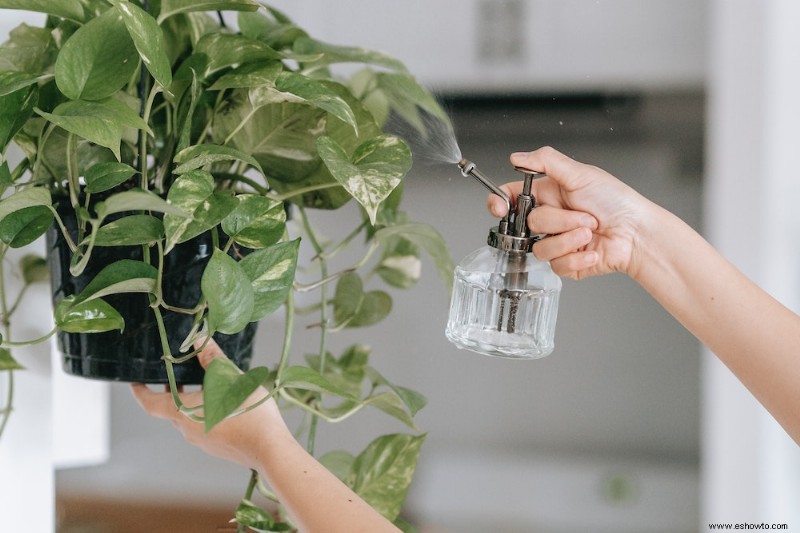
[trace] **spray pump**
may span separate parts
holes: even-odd
[[[501,189],[479,171],[473,162],[462,159],[457,163],[464,177],[472,176],[493,193],[504,200],[508,208],[507,214],[496,227],[490,229],[487,244],[462,260],[455,270],[453,292],[446,332],[447,338],[458,347],[468,349],[481,354],[520,359],[537,359],[550,354],[554,348],[554,337],[561,280],[556,276],[547,262],[539,261],[532,253],[533,244],[542,236],[532,235],[527,225],[527,217],[535,206],[535,199],[531,191],[533,180],[545,174],[516,169],[524,172],[523,191],[513,200]]]

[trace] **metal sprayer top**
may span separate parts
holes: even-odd
[[[524,173],[523,191],[516,197],[515,202],[501,189],[479,171],[474,163],[463,158],[457,164],[464,176],[472,176],[482,184],[491,192],[504,200],[507,207],[507,214],[500,222],[498,226],[491,228],[487,242],[491,246],[507,252],[529,253],[539,237],[531,234],[527,224],[527,217],[535,205],[535,199],[531,191],[532,180],[546,175],[542,173],[532,172],[522,169],[515,169]]]

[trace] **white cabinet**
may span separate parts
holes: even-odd
[[[382,0],[306,0],[302,2],[276,0],[271,2],[316,37],[329,42],[380,49],[401,59],[420,80],[440,91],[473,93],[511,93],[668,89],[698,89],[704,84],[706,57],[706,34],[708,2],[704,0],[405,0],[401,2]]]

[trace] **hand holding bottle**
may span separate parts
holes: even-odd
[[[575,161],[554,149],[547,147],[532,152],[511,154],[511,163],[518,168],[545,173],[547,177],[535,180],[533,190],[537,206],[528,217],[528,223],[533,233],[551,235],[535,244],[533,251],[538,258],[550,262],[553,269],[559,275],[576,279],[613,272],[625,272],[634,277],[638,267],[637,240],[643,229],[651,203],[631,188],[601,169]],[[505,215],[506,205],[495,195],[490,195],[488,205],[490,212],[497,217]],[[522,182],[515,182],[502,187],[514,198],[521,190]]]
[[[796,442],[800,442],[800,357],[797,347],[800,343],[800,317],[752,282],[680,218],[650,201],[608,173],[596,167],[577,162],[551,148],[543,148],[532,152],[512,154],[511,161],[516,167],[546,173],[547,177],[534,180],[533,190],[538,206],[528,217],[528,224],[534,234],[551,234],[534,245],[533,252],[539,258],[550,262],[555,273],[577,279],[613,272],[624,272],[634,279],[723,362],[770,412]],[[496,217],[505,215],[505,205],[493,195],[488,200],[489,209]],[[504,186],[513,197],[521,188],[521,181]]]

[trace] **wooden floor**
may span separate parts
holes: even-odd
[[[105,500],[68,498],[59,497],[57,501],[58,524],[57,533],[234,533],[237,528],[229,523],[233,515],[234,507],[227,508],[166,506]]]

